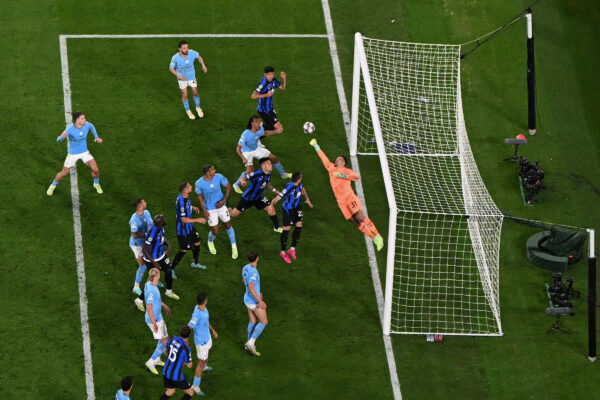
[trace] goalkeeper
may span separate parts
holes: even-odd
[[[373,240],[378,251],[384,247],[384,241],[371,220],[365,216],[361,202],[352,189],[351,182],[359,180],[359,175],[349,168],[346,168],[347,160],[343,155],[336,158],[335,163],[332,163],[318,145],[316,139],[312,139],[309,144],[314,147],[322,161],[329,174],[331,186],[339,206],[345,218],[358,228],[362,232]]]

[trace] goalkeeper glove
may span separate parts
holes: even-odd
[[[347,175],[345,174],[343,174],[339,172],[334,172],[333,175],[339,178],[343,179],[347,179]]]
[[[316,149],[314,150],[318,150],[320,148],[318,144],[317,143],[316,139],[313,139],[308,143]]]

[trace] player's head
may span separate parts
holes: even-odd
[[[160,278],[160,270],[157,268],[151,268],[148,273],[148,281],[152,283],[153,284],[157,284]]]
[[[180,331],[180,337],[184,338],[185,339],[189,338],[191,331],[190,327],[187,325],[186,325],[182,327]]]
[[[338,167],[345,167],[347,164],[347,158],[344,156],[340,156],[338,157],[337,157],[334,163],[335,166]]]
[[[205,164],[203,167],[203,172],[205,176],[213,177],[216,173],[216,169],[215,169],[214,165],[210,164]]]
[[[131,376],[127,376],[123,378],[121,382],[121,389],[125,392],[130,391],[133,385]]]
[[[251,263],[257,263],[259,259],[259,256],[257,252],[255,251],[251,251],[248,255],[248,261]]]
[[[166,223],[164,215],[160,214],[158,214],[154,217],[153,222],[153,223],[156,227],[160,228],[164,227]]]
[[[178,45],[179,50],[182,54],[187,55],[189,51],[189,45],[187,41],[181,40]]]
[[[72,116],[74,125],[75,124],[77,124],[81,125],[85,124],[86,120],[85,114],[81,112],[77,111]]]
[[[264,172],[271,172],[272,170],[272,164],[269,158],[268,157],[264,157],[259,159],[259,164],[261,168],[262,168]]]
[[[192,187],[190,183],[188,182],[183,182],[179,187],[180,193],[183,195],[187,195],[192,192]]]
[[[136,211],[142,211],[146,209],[147,205],[146,201],[142,198],[139,198],[135,200],[134,204]]]
[[[201,305],[205,305],[207,301],[207,294],[206,292],[202,292],[197,295],[197,304],[203,306]]]
[[[294,172],[292,175],[292,182],[297,186],[302,180],[302,173],[298,171],[299,172]]]
[[[264,75],[269,82],[273,80],[274,76],[274,69],[273,67],[269,65],[264,68]]]
[[[261,118],[259,116],[255,115],[254,115],[248,120],[247,129],[252,129],[256,130],[260,129],[262,122]]]

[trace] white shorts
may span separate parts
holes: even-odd
[[[142,248],[144,246],[134,246],[130,245],[130,247],[132,250],[136,259],[143,257]]]
[[[65,167],[70,168],[75,166],[77,161],[81,160],[85,163],[89,162],[89,161],[94,159],[94,157],[89,153],[91,152],[87,151],[86,152],[78,154],[68,154],[65,160],[64,165]]]
[[[153,335],[154,339],[161,340],[159,339],[167,338],[168,336],[167,328],[165,323],[164,320],[159,321],[161,322],[157,322],[158,330],[157,332],[154,332],[152,323],[147,323],[147,324],[151,331]]]
[[[179,88],[182,90],[187,88],[188,86],[193,88],[197,87],[197,83],[195,79],[186,81],[180,80],[178,80]]]
[[[226,222],[230,221],[230,216],[227,208],[224,204],[221,208],[216,209],[208,210],[209,215],[208,224],[211,227],[215,226],[218,224],[218,220],[221,220],[222,222]]]
[[[256,150],[248,152],[243,152],[242,154],[249,164],[252,165],[252,162],[254,158],[258,159],[268,157],[271,153],[267,148],[261,145],[256,149]]]
[[[211,350],[212,344],[212,338],[204,345],[197,345],[196,348],[197,352],[197,356],[199,360],[206,361],[208,358],[210,348]]]
[[[252,311],[256,309],[257,308],[259,304],[258,303],[254,304],[245,303],[245,304],[248,309]]]

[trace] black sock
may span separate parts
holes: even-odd
[[[269,216],[272,222],[275,229],[279,228],[278,218],[277,215],[271,215],[273,216]]]
[[[171,397],[169,396],[167,396],[166,393],[162,395],[160,399],[161,400],[167,400]]]
[[[183,394],[185,395],[180,399],[183,400],[188,400],[192,398],[193,397],[187,394]]]
[[[172,290],[173,284],[172,269],[170,268],[166,270],[165,271],[165,275],[166,289],[171,290]]]
[[[286,230],[284,229],[281,234],[280,238],[281,244],[281,249],[282,251],[286,251],[287,247],[287,243],[289,232],[289,230]]]
[[[300,227],[295,227],[294,231],[292,235],[292,247],[294,247],[295,248],[299,240],[302,228]]]
[[[144,293],[144,287],[142,287],[142,291],[140,295],[139,294],[138,298],[143,301],[145,300]]]
[[[198,260],[200,249],[200,245],[196,246],[193,246],[192,250],[193,254],[193,260],[195,264],[198,264]]]
[[[184,252],[180,250],[175,256],[171,265],[173,269],[177,266],[183,257],[185,256],[186,252]]]

